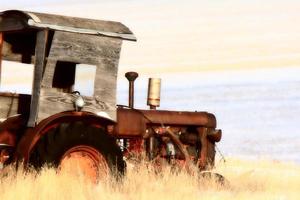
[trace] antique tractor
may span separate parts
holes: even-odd
[[[132,153],[146,155],[147,159],[156,161],[163,160],[167,163],[186,166],[191,164],[198,167],[200,171],[211,169],[214,165],[215,155],[215,143],[221,140],[221,130],[216,130],[216,120],[214,115],[206,112],[192,112],[157,110],[160,99],[160,79],[149,79],[148,103],[150,110],[135,109],[133,101],[134,91],[134,81],[139,74],[130,71],[125,75],[129,81],[129,106],[116,105],[116,83],[122,40],[136,41],[135,37],[129,29],[121,23],[62,16],[13,10],[9,10],[0,13],[0,65],[3,59],[14,63],[18,62],[32,65],[34,75],[31,95],[8,92],[0,92],[0,117],[2,121],[0,125],[0,167],[21,161],[27,166],[32,166],[38,169],[46,164],[55,167],[72,170],[75,165],[86,175],[94,179],[98,179],[102,176],[111,174],[116,175],[123,174],[126,167],[124,158]],[[77,69],[87,65],[96,67],[92,95],[87,96],[75,90]]]

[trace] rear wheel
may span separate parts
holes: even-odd
[[[71,173],[76,175],[80,173],[91,180],[96,181],[105,177],[110,174],[117,176],[124,174],[125,164],[123,160],[122,153],[114,138],[108,135],[104,129],[83,123],[84,122],[73,122],[71,123],[62,123],[48,130],[35,146],[30,156],[29,162],[36,168],[40,168],[46,164],[46,165],[58,168],[61,171]]]

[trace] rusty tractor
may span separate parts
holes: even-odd
[[[33,77],[31,94],[25,94],[10,92],[0,92],[0,162],[1,168],[12,163],[18,163],[22,161],[25,165],[39,169],[45,165],[71,170],[75,163],[83,173],[94,180],[110,174],[119,175],[124,173],[126,166],[124,159],[131,153],[144,154],[150,160],[185,166],[191,164],[199,168],[199,171],[209,170],[214,166],[215,154],[215,143],[221,140],[221,130],[216,129],[216,118],[212,113],[202,112],[170,111],[156,109],[160,104],[160,79],[149,79],[148,103],[150,110],[143,110],[134,108],[134,82],[138,75],[135,71],[126,73],[126,77],[129,81],[129,106],[116,105],[116,87],[119,57],[123,40],[136,41],[135,36],[127,27],[118,22],[96,20],[13,10],[9,10],[0,13],[0,64],[4,62],[15,63],[21,63],[33,66]],[[81,91],[75,90],[77,69],[86,66],[94,66],[95,75],[93,79],[92,95],[83,95]]]

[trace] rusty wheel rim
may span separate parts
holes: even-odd
[[[92,182],[96,183],[100,180],[103,180],[107,178],[109,174],[109,169],[108,164],[106,160],[102,154],[94,148],[89,146],[82,145],[76,146],[70,149],[63,155],[59,165],[59,173],[66,173],[76,177],[82,177],[86,180],[90,180]]]

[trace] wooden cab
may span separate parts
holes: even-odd
[[[29,64],[33,64],[33,74],[32,93],[28,95],[17,94],[6,91],[0,93],[0,118],[6,118],[18,114],[28,115],[28,126],[33,127],[42,120],[57,113],[65,111],[74,110],[74,85],[76,85],[76,76],[78,68],[94,68],[94,79],[90,95],[84,97],[85,105],[81,111],[87,111],[96,114],[101,114],[112,120],[116,121],[116,83],[119,59],[121,50],[122,40],[128,40],[135,41],[136,39],[132,32],[125,26],[118,22],[95,20],[46,14],[13,10],[0,12],[0,59],[10,61]]]

